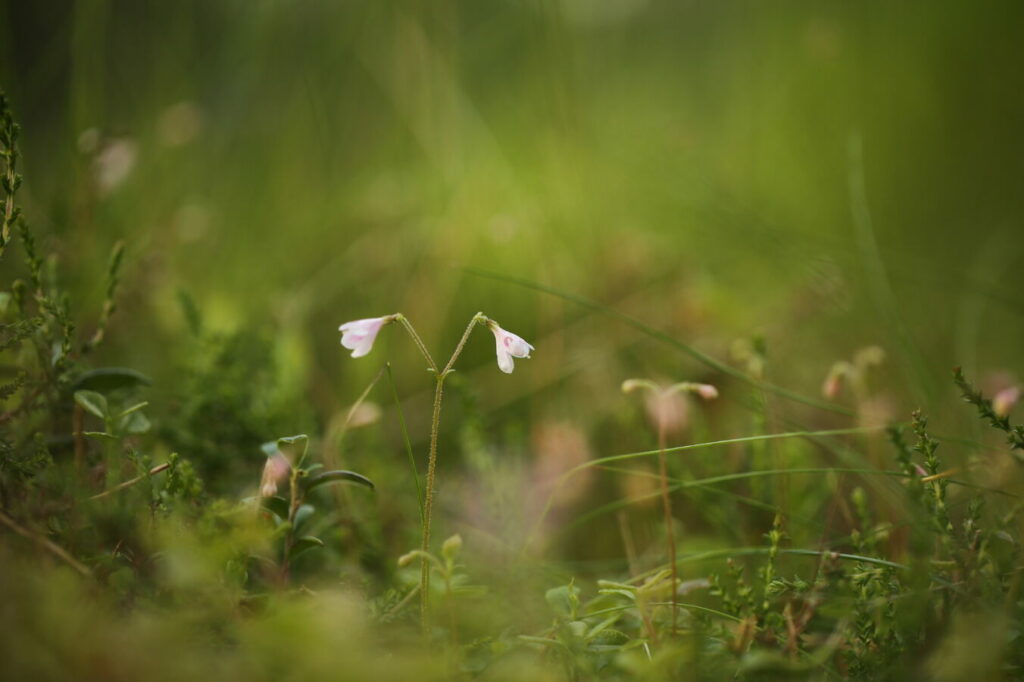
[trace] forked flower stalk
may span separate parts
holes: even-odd
[[[718,392],[713,385],[691,382],[683,382],[664,387],[652,381],[644,379],[630,379],[623,382],[621,391],[628,393],[641,389],[648,391],[650,395],[648,406],[650,416],[657,430],[660,489],[666,533],[666,551],[670,567],[671,638],[675,636],[677,630],[678,610],[677,598],[678,582],[677,552],[674,531],[674,522],[669,485],[666,453],[667,445],[667,433],[671,423],[677,425],[682,422],[681,415],[674,413],[679,412],[685,413],[685,404],[680,403],[679,393],[690,393],[707,400],[717,398]]]
[[[430,579],[429,554],[440,419],[444,382],[463,350],[473,329],[479,324],[485,325],[494,333],[497,345],[496,350],[499,368],[507,374],[513,370],[513,358],[528,358],[533,347],[520,337],[501,328],[498,324],[481,313],[474,315],[444,368],[440,369],[413,326],[403,314],[397,313],[388,316],[359,320],[341,325],[338,330],[343,333],[341,342],[344,347],[353,350],[352,357],[361,357],[369,353],[380,329],[392,322],[398,322],[403,326],[426,361],[429,369],[435,375],[435,390],[432,412],[428,462],[422,513],[422,538],[421,549],[417,552],[421,561],[421,577],[419,590],[421,597],[421,623],[425,634],[429,632],[430,617],[429,610],[429,583]]]

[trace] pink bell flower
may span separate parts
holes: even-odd
[[[512,373],[514,366],[513,358],[530,358],[530,352],[534,347],[517,335],[503,329],[491,320],[489,326],[496,339],[496,352],[499,369],[505,373]]]
[[[260,495],[263,497],[270,497],[276,495],[278,488],[278,484],[286,478],[290,472],[291,468],[290,464],[287,458],[279,452],[267,458],[260,482]]]
[[[370,351],[377,335],[382,327],[395,319],[394,315],[363,319],[344,323],[338,329],[342,332],[341,345],[346,348],[352,350],[351,357],[356,358],[367,355]]]

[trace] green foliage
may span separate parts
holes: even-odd
[[[294,428],[297,416],[300,426],[310,418],[295,403],[295,397],[282,391],[271,344],[262,332],[247,329],[227,334],[209,332],[190,341],[183,370],[174,390],[174,403],[167,418],[161,420],[158,428],[161,436],[173,450],[189,453],[210,490],[218,493],[237,492],[239,482],[259,469],[259,446],[286,429]]]
[[[1010,454],[1020,462],[1024,464],[1024,425],[1012,425],[1007,415],[998,414],[993,408],[992,400],[986,398],[966,380],[961,369],[958,367],[954,369],[954,379],[961,392],[964,401],[973,405],[977,410],[981,418],[987,420],[992,427],[1005,433],[1007,440],[1011,447]]]
[[[37,45],[24,17],[38,17],[33,3],[3,9],[3,33],[19,37],[1,71],[31,63],[40,76],[12,79],[34,105],[26,141],[0,93],[0,582],[8,587],[0,613],[0,660],[9,679],[425,680],[1024,679],[1020,471],[1024,428],[956,370],[954,383],[990,430],[967,438],[927,370],[926,358],[958,354],[1015,368],[1012,277],[1019,238],[980,227],[963,236],[936,219],[959,194],[988,199],[957,206],[947,223],[1013,224],[1021,212],[1011,125],[1019,87],[997,101],[975,75],[1018,53],[1014,40],[987,40],[985,58],[946,48],[939,36],[994,33],[995,24],[939,4],[904,27],[906,8],[866,14],[817,8],[810,15],[747,7],[740,22],[731,3],[584,2],[414,5],[259,2],[240,14],[226,3],[187,3],[171,13],[79,6]],[[340,364],[333,319],[414,307],[430,348],[485,301],[487,310],[520,317],[538,349],[528,368],[498,385],[491,339],[462,340],[446,370],[410,365],[382,339],[372,358]],[[681,415],[666,439],[666,512],[656,508],[649,414],[617,405],[615,386],[642,370],[642,376],[701,376],[721,387],[722,400]],[[876,433],[911,399],[929,408],[888,429],[896,466]],[[965,105],[949,114],[942,80],[962,68]],[[1006,133],[986,154],[958,144],[974,130]],[[956,318],[986,321],[953,329],[929,311],[955,297]],[[956,172],[919,173],[921,152],[955,159]],[[24,187],[20,143],[46,162]],[[890,100],[900,107],[895,128],[874,107]],[[853,197],[835,191],[833,174],[852,176]],[[117,187],[108,166],[119,159],[131,181]],[[864,158],[841,158],[864,129]],[[880,255],[868,211],[868,188],[878,214]],[[433,508],[435,537],[415,547]],[[667,530],[679,542],[672,562],[661,544]],[[1019,10],[1006,8],[999,25],[1019,26]],[[851,202],[858,244],[846,243]],[[929,121],[907,136],[904,121]]]

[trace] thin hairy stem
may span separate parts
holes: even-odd
[[[421,338],[406,317],[399,312],[394,318],[402,324],[427,362],[431,370],[437,375],[438,369],[437,365]]]
[[[427,477],[426,478],[423,517],[423,527],[421,551],[425,555],[429,553],[429,548],[436,469],[437,447],[444,380],[452,370],[455,363],[463,350],[474,327],[487,319],[482,313],[478,313],[472,318],[443,371],[437,373],[435,364],[436,383],[432,416]],[[421,559],[421,621],[424,633],[428,633],[429,623],[429,569],[427,561],[424,555]],[[411,326],[403,318],[399,318],[404,322],[415,339],[419,338]]]
[[[429,630],[429,568],[428,559],[436,465],[437,443],[445,373],[437,375],[432,415],[430,445],[425,491],[421,553],[421,623],[425,634]]]
[[[488,319],[479,311],[470,321],[465,331],[443,371],[444,375],[451,371],[457,359],[461,354],[468,339],[475,326],[479,323],[485,323]]]

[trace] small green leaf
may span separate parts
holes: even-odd
[[[75,392],[74,397],[76,403],[92,414],[102,419],[106,419],[108,415],[108,406],[106,398],[102,394],[89,390],[80,390]]]
[[[458,533],[446,539],[442,546],[442,555],[447,561],[451,562],[455,560],[462,549],[463,543],[461,536]]]
[[[323,485],[344,482],[352,482],[360,484],[374,490],[375,487],[372,481],[364,476],[355,472],[343,470],[334,470],[315,475],[308,478],[304,479],[304,487],[307,492]]]
[[[294,523],[296,530],[300,529],[303,523],[312,516],[315,511],[315,506],[303,503],[296,511]]]
[[[149,405],[149,401],[142,401],[122,411],[119,415],[119,417],[125,417],[132,413],[142,409]]]
[[[148,418],[141,412],[132,412],[120,419],[120,430],[125,433],[130,434],[141,434],[149,431],[151,424]]]
[[[312,536],[305,536],[296,540],[291,547],[289,553],[289,559],[293,560],[300,555],[311,549],[324,546],[323,541],[316,537]]]
[[[289,515],[289,505],[286,499],[279,496],[270,496],[261,499],[261,506],[265,509],[271,512],[277,516],[282,520],[286,520]]]
[[[308,437],[303,434],[280,438],[277,441],[277,447],[286,457],[293,467],[298,467],[304,458],[308,447]]]
[[[74,390],[84,390],[108,392],[119,389],[152,384],[151,379],[133,369],[112,367],[114,368],[103,368],[92,370],[81,375],[73,385]]]
[[[556,614],[562,618],[567,619],[575,619],[579,608],[580,603],[579,599],[580,589],[572,583],[551,589],[545,593],[545,598],[549,605]]]

